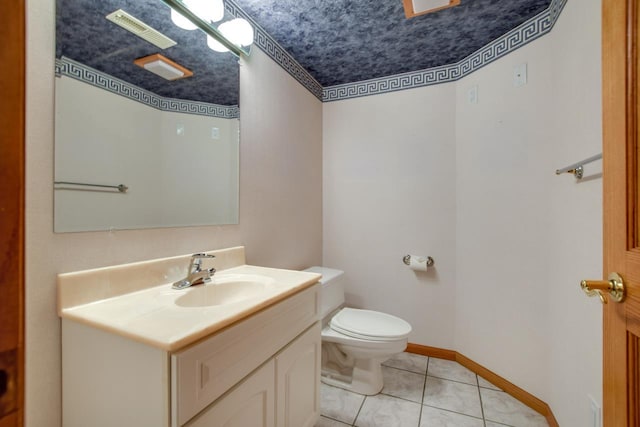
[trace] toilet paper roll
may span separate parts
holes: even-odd
[[[429,258],[425,256],[422,256],[410,255],[409,265],[410,269],[414,270],[415,271],[428,271],[429,265]]]

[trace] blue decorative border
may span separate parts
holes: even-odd
[[[352,83],[339,85],[323,88],[322,102],[327,102],[415,88],[459,80],[482,67],[500,58],[551,31],[567,1],[568,0],[552,0],[548,8],[543,12],[525,22],[457,63],[423,70]]]
[[[105,90],[163,111],[183,113],[229,119],[239,117],[239,106],[228,106],[162,97],[151,92],[75,61],[65,57],[55,59],[55,76],[66,76]]]
[[[246,18],[254,27],[256,33],[255,44],[321,101],[326,102],[391,92],[455,81],[460,79],[551,31],[568,0],[552,0],[547,9],[457,63],[369,80],[333,86],[323,88],[298,62],[232,0],[225,0],[226,10],[234,16]]]
[[[323,100],[323,88],[309,72],[303,67],[281,46],[259,25],[249,16],[232,0],[225,0],[225,9],[234,16],[243,18],[249,21],[254,28],[255,34],[254,44],[264,52],[315,96],[320,100]]]

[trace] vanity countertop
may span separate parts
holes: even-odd
[[[255,266],[242,264],[217,271],[210,284],[200,285],[180,290],[171,289],[171,281],[155,286],[109,293],[102,287],[93,284],[87,271],[59,276],[58,281],[60,317],[97,327],[167,351],[177,351],[193,343],[315,284],[322,275],[313,273]],[[219,305],[187,306],[179,305],[180,297],[208,286],[214,287],[230,278],[253,276],[267,278],[270,284],[267,288],[256,295],[229,301]],[[100,268],[98,274],[110,278],[118,275]],[[93,288],[100,289],[100,292],[87,292]],[[84,296],[78,297],[79,292],[86,292]],[[244,259],[244,251],[242,247],[242,262]],[[86,281],[82,284],[80,278]],[[100,284],[100,279],[95,282]]]

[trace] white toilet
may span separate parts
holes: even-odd
[[[381,364],[392,356],[405,350],[408,336],[411,331],[411,325],[398,317],[375,311],[345,308],[344,285],[342,279],[343,271],[322,267],[312,267],[304,271],[322,274],[321,283],[322,349],[322,382],[365,395],[373,395],[379,393],[383,387]]]

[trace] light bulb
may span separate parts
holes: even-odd
[[[174,24],[180,28],[187,30],[193,30],[199,28],[188,19],[178,12],[172,8],[171,13],[171,19]]]
[[[222,0],[184,0],[183,3],[188,9],[205,22],[216,22],[221,20],[224,16],[224,6]],[[198,28],[197,26],[178,12],[172,9],[171,12],[171,18],[174,24],[179,27],[186,30],[193,30]]]
[[[224,6],[222,0],[185,0],[185,4],[200,18],[207,22],[219,22],[224,16]]]
[[[240,18],[238,18],[222,23],[219,27],[219,31],[230,41],[235,44],[241,46],[247,46],[253,43],[254,32],[250,23],[244,19]]]
[[[223,45],[218,41],[212,37],[208,35],[207,36],[207,44],[209,48],[215,51],[220,52],[228,52],[229,50]]]

